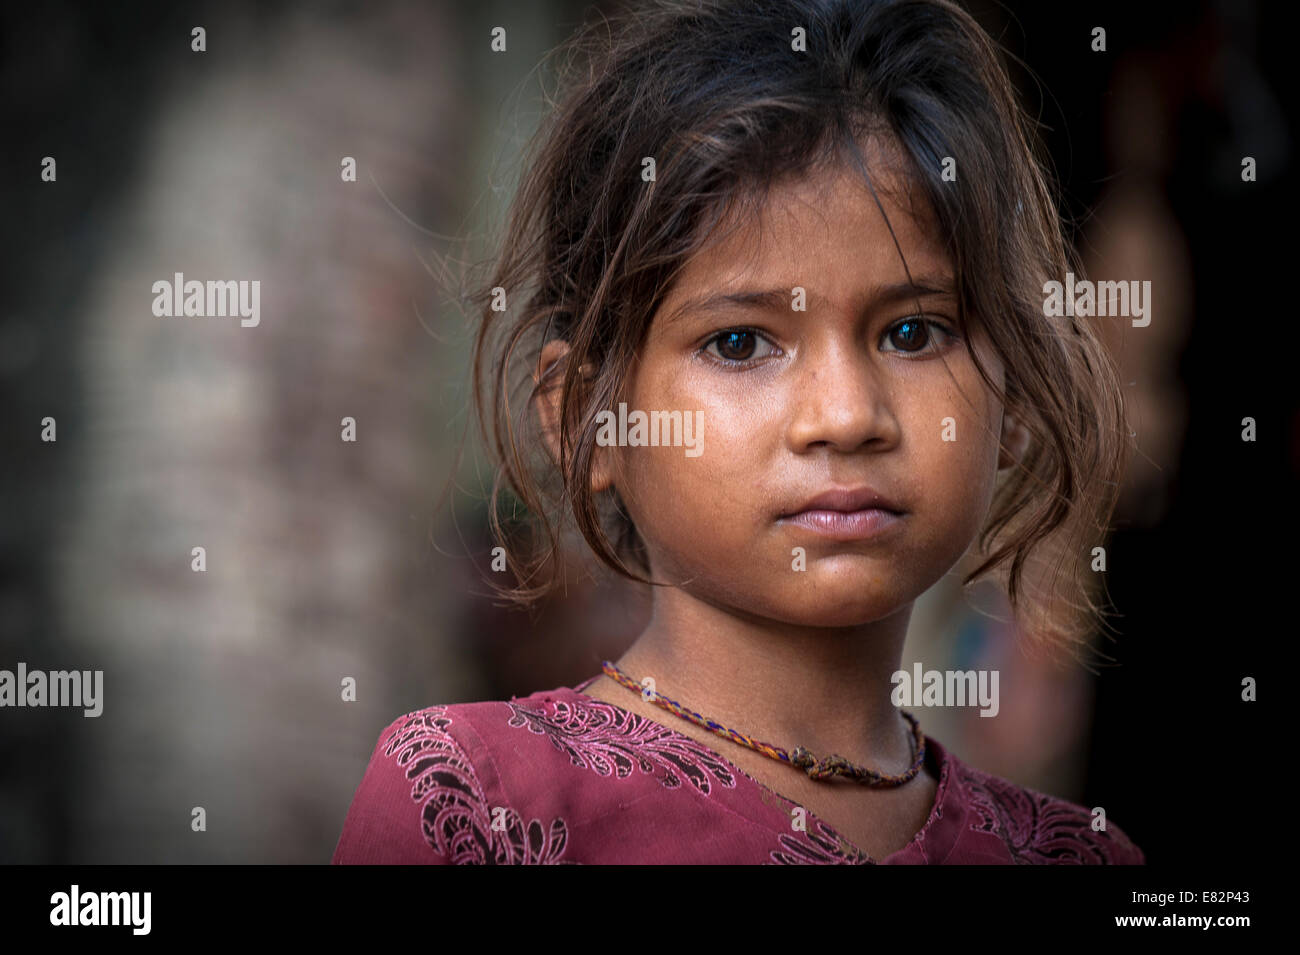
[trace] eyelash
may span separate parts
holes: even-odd
[[[765,358],[752,358],[743,360],[729,359],[709,353],[709,346],[726,336],[735,333],[747,333],[767,341],[775,348],[776,346],[761,332],[751,327],[734,327],[721,330],[709,338],[698,351],[716,363],[726,367],[742,369],[761,362]],[[923,324],[930,330],[937,329],[950,339],[957,339],[957,335],[944,323],[917,315],[899,319],[882,332],[881,339],[885,339],[891,332],[905,323],[914,321]],[[933,341],[929,332],[927,336],[927,342],[920,350],[910,352],[894,349],[896,353],[910,355],[920,355],[934,350]]]

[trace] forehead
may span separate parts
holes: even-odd
[[[684,295],[702,289],[758,280],[778,286],[816,288],[820,297],[853,303],[874,285],[905,281],[908,274],[951,275],[951,260],[939,239],[932,210],[895,149],[871,139],[862,149],[871,183],[850,159],[820,164],[807,172],[778,182],[761,198],[749,193],[733,204],[699,250],[682,268],[673,292]]]

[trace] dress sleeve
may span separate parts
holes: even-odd
[[[360,864],[365,865],[449,864],[453,861],[446,840],[433,837],[438,830],[440,803],[437,792],[431,790],[430,782],[437,778],[437,763],[449,761],[472,765],[462,747],[437,725],[436,716],[427,710],[401,716],[381,732],[348,811],[330,863],[338,865]]]
[[[1146,865],[1146,860],[1143,852],[1118,825],[1111,823],[1108,828],[1108,833],[1112,838],[1112,844],[1109,851],[1109,860],[1111,864],[1120,865]]]

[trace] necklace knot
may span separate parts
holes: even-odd
[[[795,748],[791,755],[791,763],[797,767],[805,770],[811,779],[820,780],[839,775],[853,776],[853,766],[845,757],[834,754],[818,760],[805,748],[801,746]]]

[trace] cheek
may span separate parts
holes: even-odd
[[[936,526],[947,528],[953,536],[973,538],[981,527],[991,499],[996,477],[1000,415],[996,400],[987,390],[972,367],[967,374],[957,375],[961,390],[951,386],[940,400],[934,403],[922,421],[917,422],[918,445],[925,460],[916,471],[918,481],[931,486],[921,491],[937,519]]]
[[[713,556],[752,542],[756,521],[762,521],[768,501],[761,488],[771,467],[767,457],[772,436],[779,434],[779,424],[772,419],[774,403],[736,400],[735,388],[710,387],[711,378],[686,374],[644,379],[630,395],[628,409],[693,412],[700,455],[689,458],[682,447],[630,447],[618,448],[625,504],[650,548],[680,561],[703,560],[722,567]]]

